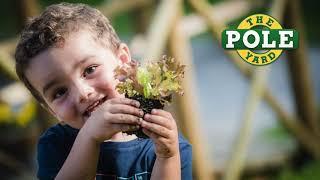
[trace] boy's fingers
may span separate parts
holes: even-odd
[[[144,133],[148,136],[153,139],[157,139],[159,136],[154,133],[150,131],[145,128],[142,128],[143,133]]]
[[[150,114],[146,114],[144,117],[144,120],[163,126],[171,130],[173,129],[171,124],[169,120],[167,120],[169,119],[162,116],[154,115]]]
[[[149,130],[145,128],[142,128],[142,130],[146,135],[155,140],[158,142],[165,143],[167,139],[158,135],[157,134],[152,132]]]
[[[141,118],[133,115],[127,114],[112,114],[110,115],[111,117],[109,122],[119,124],[139,124],[139,119]]]
[[[170,130],[164,127],[157,124],[151,123],[143,120],[141,122],[140,121],[141,127],[146,128],[146,129],[163,137],[168,138],[170,137]]]
[[[134,131],[139,129],[141,127],[137,125],[120,124],[114,124],[113,127],[119,132]]]
[[[124,104],[133,106],[138,107],[140,107],[140,105],[139,101],[134,100],[126,98],[114,98],[110,100],[110,103],[113,104]]]
[[[172,114],[168,112],[161,109],[152,109],[151,114],[156,115],[157,115],[165,117],[169,119],[173,119],[172,115],[170,115]]]
[[[124,114],[128,114],[135,115],[141,117],[143,117],[144,113],[141,109],[136,108],[132,106],[121,104],[115,104],[111,107],[113,108],[110,108],[109,112],[113,114],[117,114],[119,113]]]

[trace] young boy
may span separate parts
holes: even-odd
[[[97,10],[82,4],[71,4],[64,3],[50,6],[38,17],[34,18],[24,29],[16,50],[16,71],[19,77],[43,107],[50,111],[60,122],[46,131],[41,137],[38,144],[38,161],[39,167],[37,177],[41,179],[91,180],[95,179],[128,179],[133,180],[158,179],[167,180],[192,179],[192,160],[191,145],[179,135],[175,121],[169,112],[162,110],[154,109],[151,114],[144,115],[139,106],[139,102],[125,98],[115,90],[117,82],[113,77],[113,71],[116,66],[126,63],[130,63],[131,58],[128,46],[121,42],[107,19]],[[143,127],[143,132],[151,138],[141,139],[121,132],[135,130],[139,127]]]

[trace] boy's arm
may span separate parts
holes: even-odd
[[[180,157],[179,153],[178,155],[169,158],[165,158],[157,157],[154,165],[151,177],[151,180],[166,179],[178,180],[181,179]]]
[[[176,124],[173,118],[170,113],[162,110],[154,109],[150,114],[146,114],[143,121],[141,121],[141,125],[144,133],[150,137],[153,141],[155,146],[156,159],[151,176],[151,180],[165,179],[168,180],[181,180],[181,169],[179,147],[178,136],[178,132]]]
[[[98,107],[98,109],[91,113],[91,115],[79,132],[71,150],[67,158],[55,179],[60,180],[77,180],[81,179],[86,180],[91,180],[95,178],[100,148],[100,144],[106,139],[110,139],[115,134],[122,131],[137,130],[137,125],[139,122],[139,118],[143,116],[142,110],[138,109],[139,105],[139,102],[133,100],[122,98],[115,98],[105,102],[105,103]]]
[[[75,179],[94,179],[96,172],[97,165],[99,152],[100,148],[100,144],[96,141],[86,134],[85,130],[84,128],[79,131],[79,133],[69,154],[68,157],[65,162],[55,179],[59,180],[66,179],[70,180]]]
[[[171,175],[177,175],[177,177],[172,177],[172,179],[179,179],[179,174],[174,174],[177,173],[181,173],[181,179],[184,180],[191,180],[193,179],[192,170],[192,146],[181,136],[179,136],[179,156],[177,156],[173,158],[156,158],[156,160],[153,168],[152,177],[153,175],[156,179],[160,179],[162,178],[164,173],[167,173]],[[180,164],[181,168],[176,167],[177,164]],[[170,171],[174,171],[176,172],[172,172]]]

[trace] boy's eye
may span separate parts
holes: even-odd
[[[87,77],[86,76],[91,74],[94,73],[97,67],[96,65],[92,65],[94,66],[90,66],[88,67],[84,70],[83,77]]]
[[[54,91],[52,99],[53,99],[53,100],[61,97],[66,93],[67,89],[65,88],[60,88]]]

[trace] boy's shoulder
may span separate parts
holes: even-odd
[[[45,143],[58,141],[65,140],[63,141],[70,139],[70,140],[74,140],[79,130],[73,128],[67,125],[62,125],[58,123],[59,124],[54,125],[49,128],[41,135],[39,139],[39,143]]]

